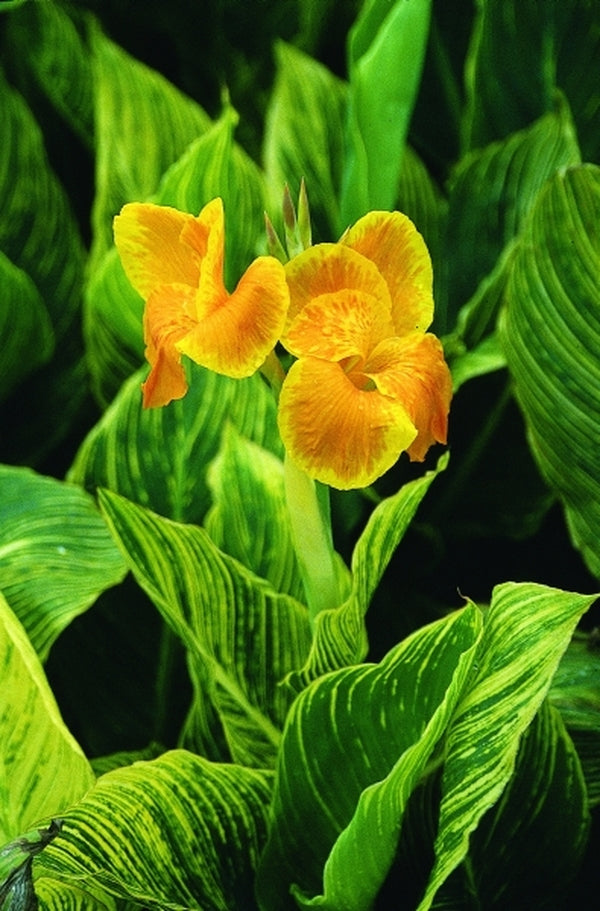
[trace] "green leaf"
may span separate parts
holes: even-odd
[[[63,629],[77,616],[87,610],[104,590],[120,582],[125,575],[126,567],[91,497],[76,487],[19,467],[0,466],[0,588],[26,630],[40,660],[45,661],[52,645]]]
[[[274,213],[279,213],[285,184],[289,186],[292,198],[297,200],[302,177],[305,181],[310,203],[315,240],[330,241],[338,236],[340,229],[339,199],[342,179],[344,132],[347,86],[318,62],[290,45],[278,41],[275,50],[277,70],[274,87],[265,119],[264,165]]]
[[[579,595],[529,583],[507,583],[494,589],[489,610],[485,615],[484,631],[473,666],[475,672],[456,709],[446,738],[439,823],[435,846],[435,862],[424,897],[417,911],[429,909],[438,890],[467,855],[470,835],[478,826],[485,812],[497,802],[512,777],[520,739],[532,721],[548,690],[553,676],[581,616],[596,599],[596,595]]]
[[[448,262],[449,327],[453,326],[456,312],[476,292],[479,282],[486,278],[511,240],[519,233],[524,219],[545,182],[558,168],[580,163],[579,152],[569,110],[562,99],[557,98],[555,109],[526,129],[468,155],[460,162],[453,176],[450,189],[445,251]],[[490,291],[493,303],[486,314],[487,327],[493,328],[497,310],[497,301],[493,285]],[[482,332],[480,328],[476,341],[482,340]]]
[[[551,109],[555,86],[565,92],[573,111],[585,158],[596,158],[600,143],[597,125],[597,114],[600,104],[600,94],[595,73],[600,40],[600,9],[588,0],[564,0],[560,3],[540,3],[535,0],[522,0],[508,4],[505,0],[477,0],[478,13],[465,68],[468,103],[464,127],[464,143],[467,148],[482,146],[522,128]]]
[[[404,144],[420,80],[428,32],[431,6],[430,0],[398,0],[390,6],[388,0],[368,0],[349,34],[348,47],[350,87],[346,137],[347,147],[343,178],[340,229],[345,228],[371,209],[391,209],[395,203]]]
[[[288,718],[280,752],[272,810],[273,822],[259,872],[258,893],[263,911],[296,907],[289,889],[300,906],[363,911],[370,909],[394,857],[406,804],[449,721],[470,670],[482,623],[479,608],[472,605],[418,631],[393,649],[379,664],[345,668],[314,681],[296,700]]]
[[[60,815],[92,786],[95,777],[80,748],[64,724],[38,658],[31,645],[23,628],[0,594],[0,692],[4,694],[0,709],[0,844],[4,844],[39,823]]]
[[[100,888],[112,895],[151,909],[201,908],[222,911],[255,907],[252,898],[254,873],[266,833],[272,774],[235,765],[215,764],[180,749],[148,762],[141,762],[104,774],[90,793],[64,815],[63,833],[39,858],[40,883],[44,874],[65,883],[68,888]]]
[[[209,128],[211,121],[199,105],[182,93],[158,73],[133,58],[106,37],[97,25],[91,22],[89,35],[95,96],[96,192],[92,216],[93,238],[90,269],[93,273],[101,257],[112,247],[112,220],[126,201],[146,200],[156,192],[164,172],[184,151],[190,142]]]
[[[225,423],[231,423],[241,434],[269,451],[280,453],[281,447],[276,425],[276,404],[271,392],[259,375],[236,381],[194,365],[190,365],[190,387],[185,397],[162,408],[143,409],[140,385],[147,372],[145,367],[128,380],[115,400],[82,443],[68,476],[69,480],[90,489],[100,486],[107,487],[163,515],[179,520],[201,523],[210,504],[210,495],[205,476],[207,467],[217,453]]]
[[[203,741],[197,748],[214,750],[214,710],[218,713],[234,761],[265,768],[272,764],[290,699],[290,693],[279,685],[289,672],[301,666],[308,652],[310,633],[306,608],[288,596],[275,592],[268,583],[216,548],[204,529],[166,520],[108,491],[99,491],[103,510],[136,579],[188,650],[188,662],[196,694],[194,728]]]
[[[0,377],[0,401],[5,400],[12,391],[18,386],[22,379],[50,358],[54,347],[54,334],[49,314],[35,286],[29,277],[15,265],[0,251],[0,281],[2,285],[2,308],[0,312],[0,344],[3,359],[2,370]]]
[[[600,297],[597,279],[600,269],[600,169],[591,165],[558,172],[542,191],[517,249],[506,292],[506,310],[501,326],[501,339],[520,405],[526,420],[530,444],[542,475],[563,502],[572,539],[592,573],[600,576],[600,466],[598,446],[593,445],[600,419]]]
[[[229,423],[225,426],[221,448],[207,473],[207,481],[211,492],[213,504],[206,517],[204,525],[215,544],[222,550],[234,557],[259,576],[268,580],[275,591],[290,595],[300,602],[305,602],[305,593],[294,549],[285,491],[283,462],[273,453],[242,437]]]
[[[336,669],[362,661],[366,655],[368,647],[365,619],[370,601],[389,562],[412,520],[420,503],[436,476],[445,469],[449,458],[445,455],[441,457],[436,470],[429,471],[421,477],[404,485],[398,493],[383,500],[374,510],[354,549],[351,566],[352,577],[350,594],[340,607],[320,612],[316,618],[313,643],[306,663],[299,674],[293,674],[288,682],[298,690],[320,675]]]

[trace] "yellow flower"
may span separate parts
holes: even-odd
[[[432,275],[431,261],[423,239],[409,219],[398,212],[372,212],[359,220],[336,244],[318,244],[303,251],[285,266],[290,295],[290,306],[281,342],[296,358],[282,386],[279,408],[279,426],[283,442],[293,461],[311,477],[341,489],[367,486],[393,465],[404,450],[412,460],[422,461],[433,442],[446,443],[447,419],[451,396],[451,379],[438,338],[425,332],[433,318]]]
[[[289,298],[283,265],[272,256],[262,256],[252,262],[230,295],[223,282],[224,246],[224,214],[222,200],[217,197],[207,204],[197,217],[166,206],[133,203],[125,205],[114,221],[115,240],[127,278],[145,300],[144,323],[146,356],[152,368],[143,388],[145,406],[159,406],[182,397],[188,390],[181,359],[181,354],[218,373],[237,378],[249,376],[257,370],[274,347],[283,329]]]

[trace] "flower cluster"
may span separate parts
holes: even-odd
[[[146,302],[144,317],[146,355],[152,369],[143,388],[145,406],[161,406],[184,395],[187,388],[181,355],[215,371],[238,379],[258,371],[279,341],[295,359],[283,382],[279,402],[279,431],[290,458],[311,477],[341,489],[366,486],[385,473],[405,450],[412,460],[422,460],[432,443],[445,443],[452,384],[439,339],[426,331],[433,318],[432,269],[426,245],[410,219],[398,212],[370,212],[349,229],[338,242],[310,246],[283,265],[273,256],[260,256],[250,265],[231,294],[224,286],[224,214],[221,199],[214,199],[195,217],[168,207],[131,203],[115,218],[115,240],[127,277]]]

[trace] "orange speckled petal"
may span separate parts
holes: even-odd
[[[222,304],[227,295],[223,280],[225,239],[224,209],[221,198],[217,197],[205,205],[197,218],[186,223],[181,235],[181,240],[191,248],[199,269],[198,294],[196,300],[196,318],[202,320]]]
[[[433,318],[434,305],[432,291],[433,274],[430,256],[424,240],[410,219],[401,213],[374,211],[359,219],[342,237],[342,242],[374,263],[386,281],[391,297],[395,334],[399,336],[416,329],[424,331],[430,326]]]
[[[400,403],[375,391],[365,391],[357,388],[339,365],[313,358],[300,358],[291,368],[281,390],[278,421],[283,443],[294,462],[311,477],[338,489],[350,489],[369,485],[393,465],[402,451],[408,448],[416,437],[416,430]]]
[[[177,342],[190,331],[193,323],[187,312],[196,291],[187,285],[170,285],[156,287],[148,299],[144,314],[144,330],[146,345],[146,356],[151,366],[151,371],[143,387],[143,407],[159,407],[184,396],[188,388]]]
[[[256,259],[246,270],[233,294],[227,295],[220,305],[193,326],[192,330],[176,343],[177,349],[198,363],[216,372],[235,378],[241,378],[254,374],[274,347],[282,331],[289,302],[289,296],[283,265],[273,257],[264,256]]]
[[[364,257],[342,244],[318,244],[307,249],[292,259],[286,266],[286,275],[290,291],[290,306],[286,330],[304,307],[319,296],[349,290],[357,290],[377,298],[390,314],[392,304],[386,283],[375,265]]]
[[[294,320],[282,340],[286,348],[296,356],[313,356],[332,361],[339,361],[348,357],[366,359],[378,343],[393,333],[387,297],[383,302],[369,293],[354,289],[324,294],[307,303]]]
[[[451,374],[445,362],[441,343],[434,335],[415,332],[400,339],[387,339],[376,349],[365,371],[384,395],[391,396],[403,405],[418,431],[418,435],[407,451],[412,461],[422,461],[431,445],[436,442],[445,443],[447,438],[447,421],[452,393]]]
[[[181,234],[184,228],[195,221],[193,216],[169,207],[150,204],[129,203],[125,205],[114,221],[114,233],[115,241],[126,275],[133,286],[146,300],[154,287],[158,285],[176,283],[197,287],[199,279],[199,268],[197,260],[189,246],[181,241]]]

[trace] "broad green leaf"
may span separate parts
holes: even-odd
[[[581,616],[596,599],[595,595],[579,595],[529,583],[507,583],[494,589],[490,607],[485,616],[484,630],[473,665],[474,673],[456,709],[446,738],[441,786],[442,795],[438,831],[435,843],[435,862],[425,894],[417,911],[429,909],[439,889],[453,871],[467,857],[470,835],[478,826],[485,812],[497,802],[513,775],[520,739],[532,721],[548,691],[553,676]]]
[[[262,229],[265,196],[262,176],[256,166],[233,141],[233,130],[238,116],[228,107],[221,119],[191,143],[173,165],[167,169],[153,198],[156,203],[171,206],[196,215],[208,201],[220,195],[224,200],[226,227],[225,279],[228,286],[233,289],[247,266],[256,254]],[[120,386],[139,366],[143,359],[144,346],[142,324],[143,301],[127,280],[116,251],[113,246],[97,265],[86,290],[85,332],[95,393],[101,403],[106,404],[113,398]]]
[[[39,901],[39,907],[44,911],[130,911],[130,907],[124,901],[120,901],[99,888],[92,888],[89,884],[67,883],[59,878],[44,875],[36,878],[34,884],[35,891]]]
[[[41,661],[45,661],[53,643],[64,628],[77,616],[87,610],[104,590],[119,583],[125,575],[126,567],[92,498],[79,488],[19,467],[0,466],[0,589],[23,625]]]
[[[592,573],[600,576],[600,450],[595,443],[600,415],[600,291],[597,280],[600,273],[600,169],[590,165],[559,172],[542,191],[518,247],[506,291],[506,310],[501,327],[501,337],[516,393],[527,424],[530,444],[541,473],[563,503],[572,539]]]
[[[283,462],[273,453],[239,435],[231,425],[226,425],[221,448],[208,470],[207,479],[213,502],[204,522],[205,527],[215,544],[222,550],[234,557],[259,576],[268,580],[275,591],[290,595],[300,602],[305,603],[305,593],[294,549],[285,493]]]
[[[64,724],[38,658],[23,628],[3,597],[0,596],[0,846],[5,844],[37,824],[61,815],[65,809],[82,797],[94,782],[93,773],[80,748]]]
[[[0,280],[2,287],[2,306],[0,310],[0,344],[2,352],[2,372],[0,376],[0,401],[4,401],[19,384],[21,380],[51,357],[54,345],[54,334],[49,314],[34,284],[24,271],[15,266],[0,250]]]
[[[0,458],[6,461],[32,462],[42,457],[69,430],[69,424],[80,408],[86,391],[85,377],[81,368],[82,348],[78,326],[84,263],[84,248],[65,193],[49,166],[40,128],[20,95],[11,87],[0,72],[0,134],[2,138],[2,155],[0,159],[0,251],[33,282],[50,319],[55,336],[55,358],[21,385],[3,405],[0,418],[3,428]]]
[[[318,62],[290,45],[279,42],[275,49],[277,70],[275,82],[265,121],[264,163],[274,216],[280,209],[284,186],[288,184],[293,199],[298,199],[301,178],[305,180],[311,208],[311,217],[316,241],[332,241],[340,232],[339,202],[343,164],[344,124],[347,86]]]
[[[345,668],[314,681],[295,701],[286,725],[278,763],[272,812],[273,822],[259,873],[258,892],[263,911],[296,907],[291,891],[299,907],[367,911],[371,906],[394,858],[406,804],[449,721],[469,674],[482,624],[480,609],[472,605],[422,629],[394,648],[379,664]]]
[[[156,909],[202,908],[217,911],[255,907],[252,896],[254,873],[266,835],[269,800],[272,788],[272,773],[229,764],[215,764],[181,749],[147,762],[141,762],[107,773],[99,779],[94,789],[64,815],[63,833],[40,855],[38,869],[41,883],[43,874],[65,882],[67,888],[101,888],[116,897],[132,901],[142,907]]]
[[[368,646],[365,619],[370,601],[390,560],[412,520],[421,501],[435,478],[447,466],[448,456],[441,456],[436,470],[429,471],[421,477],[404,485],[398,493],[383,500],[374,510],[354,549],[351,565],[351,591],[344,603],[336,609],[321,611],[316,618],[313,643],[306,663],[299,674],[293,674],[288,682],[299,690],[316,677],[333,670],[362,661],[367,654]]]
[[[580,160],[577,143],[569,111],[563,100],[557,97],[555,110],[545,115],[528,128],[470,154],[461,160],[452,178],[446,232],[445,253],[448,263],[449,328],[453,326],[457,311],[477,290],[478,285],[492,271],[504,249],[518,233],[542,186],[560,167],[578,164]],[[489,291],[493,300],[486,315],[486,323],[492,330],[497,312],[497,301],[493,286]],[[480,328],[475,342],[481,340],[482,332]]]
[[[210,504],[210,495],[205,476],[207,467],[217,453],[225,425],[229,422],[244,436],[272,452],[279,453],[281,447],[276,426],[276,404],[271,392],[259,375],[241,380],[234,380],[190,364],[190,387],[185,397],[163,408],[143,409],[140,385],[147,372],[145,367],[128,380],[117,397],[82,443],[68,476],[70,480],[87,488],[107,487],[165,516],[184,521],[201,522]]]
[[[420,79],[428,33],[431,7],[431,0],[397,0],[390,6],[389,0],[367,0],[348,37],[348,54],[350,86],[346,131],[346,151],[342,189],[340,230],[345,228],[371,209],[391,209],[395,204],[404,144]]]
[[[29,2],[20,12],[9,17],[7,21],[8,39],[15,56],[35,79],[38,86],[87,146],[93,147],[94,130],[93,91],[90,53],[83,23],[71,15],[60,4]]]
[[[549,700],[559,711],[570,735],[573,739],[582,765],[591,807],[600,804],[600,654],[591,636],[582,637],[571,643],[564,656],[554,677],[549,694]]]
[[[112,493],[99,491],[102,508],[136,579],[186,647],[192,680],[196,690],[196,712],[206,712],[204,740],[211,746],[211,707],[218,712],[234,761],[265,768],[272,764],[291,695],[279,684],[289,672],[301,666],[308,652],[310,633],[306,608],[290,597],[274,591],[267,581],[256,576],[233,558],[219,551],[204,529],[166,520]],[[202,734],[200,714],[195,720],[196,731]]]
[[[96,152],[96,196],[92,213],[93,241],[90,269],[93,273],[100,259],[112,245],[112,220],[126,201],[146,200],[156,192],[164,172],[184,151],[190,142],[210,128],[210,119],[200,106],[182,93],[158,73],[133,58],[106,37],[97,25],[92,23],[89,37],[91,50],[94,91]]]
[[[483,146],[522,128],[551,109],[555,86],[564,91],[573,111],[585,158],[596,158],[600,142],[597,126],[597,114],[600,104],[600,96],[596,75],[600,38],[600,11],[597,5],[586,0],[564,0],[560,3],[540,3],[535,0],[478,0],[476,22],[466,63],[467,113],[464,124],[464,143],[467,148]]]

